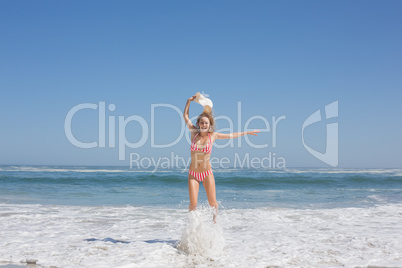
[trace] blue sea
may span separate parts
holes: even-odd
[[[199,207],[195,212],[188,213],[187,171],[179,169],[158,171],[121,167],[45,166],[0,166],[0,263],[35,263],[39,266],[72,267],[261,267],[354,267],[382,266],[402,267],[402,173],[402,169],[336,169],[298,168],[281,170],[233,169],[214,169],[218,201],[220,206],[217,224],[212,223],[212,211],[208,205],[204,189],[200,186]]]

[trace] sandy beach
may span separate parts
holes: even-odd
[[[35,264],[28,264],[24,265],[20,264],[1,264],[0,262],[0,268],[36,268],[40,267]]]

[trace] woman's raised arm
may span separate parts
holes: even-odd
[[[196,129],[196,128],[192,123],[189,117],[189,112],[190,102],[194,100],[196,97],[195,95],[193,96],[187,100],[183,115],[184,120],[187,126],[190,130]]]

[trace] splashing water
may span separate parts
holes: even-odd
[[[177,248],[181,251],[188,255],[188,261],[194,264],[203,264],[216,261],[222,253],[225,244],[225,240],[222,233],[222,230],[219,223],[213,223],[212,219],[215,212],[214,208],[200,208],[200,209],[189,212],[188,216],[187,223],[182,232],[181,238],[178,244]]]

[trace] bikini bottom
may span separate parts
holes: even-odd
[[[189,174],[195,177],[197,181],[202,182],[205,178],[206,177],[211,174],[212,174],[212,169],[211,169],[209,170],[208,170],[204,172],[195,172],[191,170],[189,170]]]

